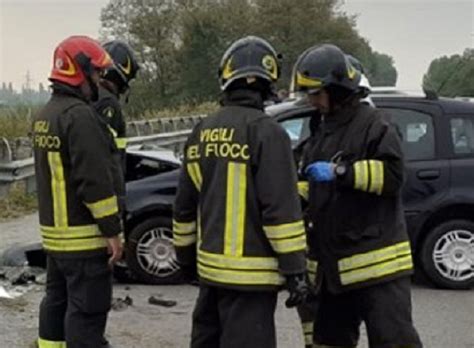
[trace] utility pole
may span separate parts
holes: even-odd
[[[32,89],[31,88],[33,80],[31,77],[30,71],[28,69],[27,72],[25,76],[25,82],[24,89],[28,91]]]

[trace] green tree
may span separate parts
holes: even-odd
[[[356,19],[340,11],[341,0],[299,0],[297,4],[291,0],[111,0],[102,12],[102,35],[104,39],[122,38],[128,41],[139,54],[143,68],[134,86],[133,97],[127,108],[134,114],[154,108],[166,107],[215,99],[218,94],[217,71],[222,54],[233,41],[246,35],[257,35],[269,40],[282,55],[282,76],[279,86],[285,88],[289,86],[292,67],[298,55],[308,47],[325,42],[332,42],[360,59],[367,68],[370,78],[378,83],[397,80],[391,57],[372,52],[369,43],[360,36],[355,28]]]
[[[440,95],[449,97],[462,96],[469,96],[474,97],[474,49],[466,49],[462,55],[443,56],[432,61],[427,72],[424,76],[423,81],[423,85],[424,89],[435,91]]]
[[[372,86],[395,86],[397,79],[397,72],[394,66],[394,62],[392,57],[388,55],[379,53],[374,51],[368,59],[367,70],[367,74],[370,82]]]

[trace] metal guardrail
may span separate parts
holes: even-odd
[[[199,115],[197,116],[155,119],[157,120],[135,121],[127,123],[128,128],[128,132],[130,136],[127,141],[128,146],[141,145],[151,145],[163,147],[172,150],[176,153],[181,153],[183,149],[184,144],[192,129],[205,115]],[[19,138],[12,141],[8,141],[4,138],[0,137],[0,198],[4,197],[8,194],[10,186],[15,182],[24,181],[27,192],[35,192],[34,161],[32,157],[32,147],[30,138]]]

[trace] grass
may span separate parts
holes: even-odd
[[[3,221],[23,216],[29,213],[35,212],[37,209],[37,201],[36,194],[30,194],[26,193],[25,186],[23,182],[19,182],[13,184],[10,188],[9,194],[5,197],[0,199],[0,221]]]
[[[168,117],[170,118],[175,117],[194,116],[192,115],[208,114],[214,112],[218,109],[219,105],[216,103],[209,102],[196,105],[191,104],[187,105],[182,105],[176,108],[173,108],[147,111],[138,117],[132,119],[136,121],[143,119],[152,119]]]
[[[12,139],[18,137],[22,137],[27,136],[31,128],[31,124],[33,115],[38,111],[39,107],[20,106],[15,107],[6,107],[0,108],[0,137],[4,137],[8,139]]]

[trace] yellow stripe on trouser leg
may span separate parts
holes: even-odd
[[[48,161],[50,169],[51,177],[51,188],[53,201],[54,219],[54,223],[56,227],[64,227],[68,225],[68,220],[66,192],[64,173],[64,170],[60,153],[58,152],[48,152]]]
[[[302,322],[302,326],[305,344],[307,346],[311,346],[313,342],[313,329],[314,325],[312,321],[310,322]]]
[[[39,348],[66,348],[66,342],[64,341],[51,341],[40,338],[39,338],[37,342]]]
[[[246,193],[247,185],[246,164],[243,163],[229,162],[228,166],[227,179],[226,204],[226,218],[225,225],[224,248],[224,254],[228,255],[239,256],[243,255],[243,245],[246,209]]]

